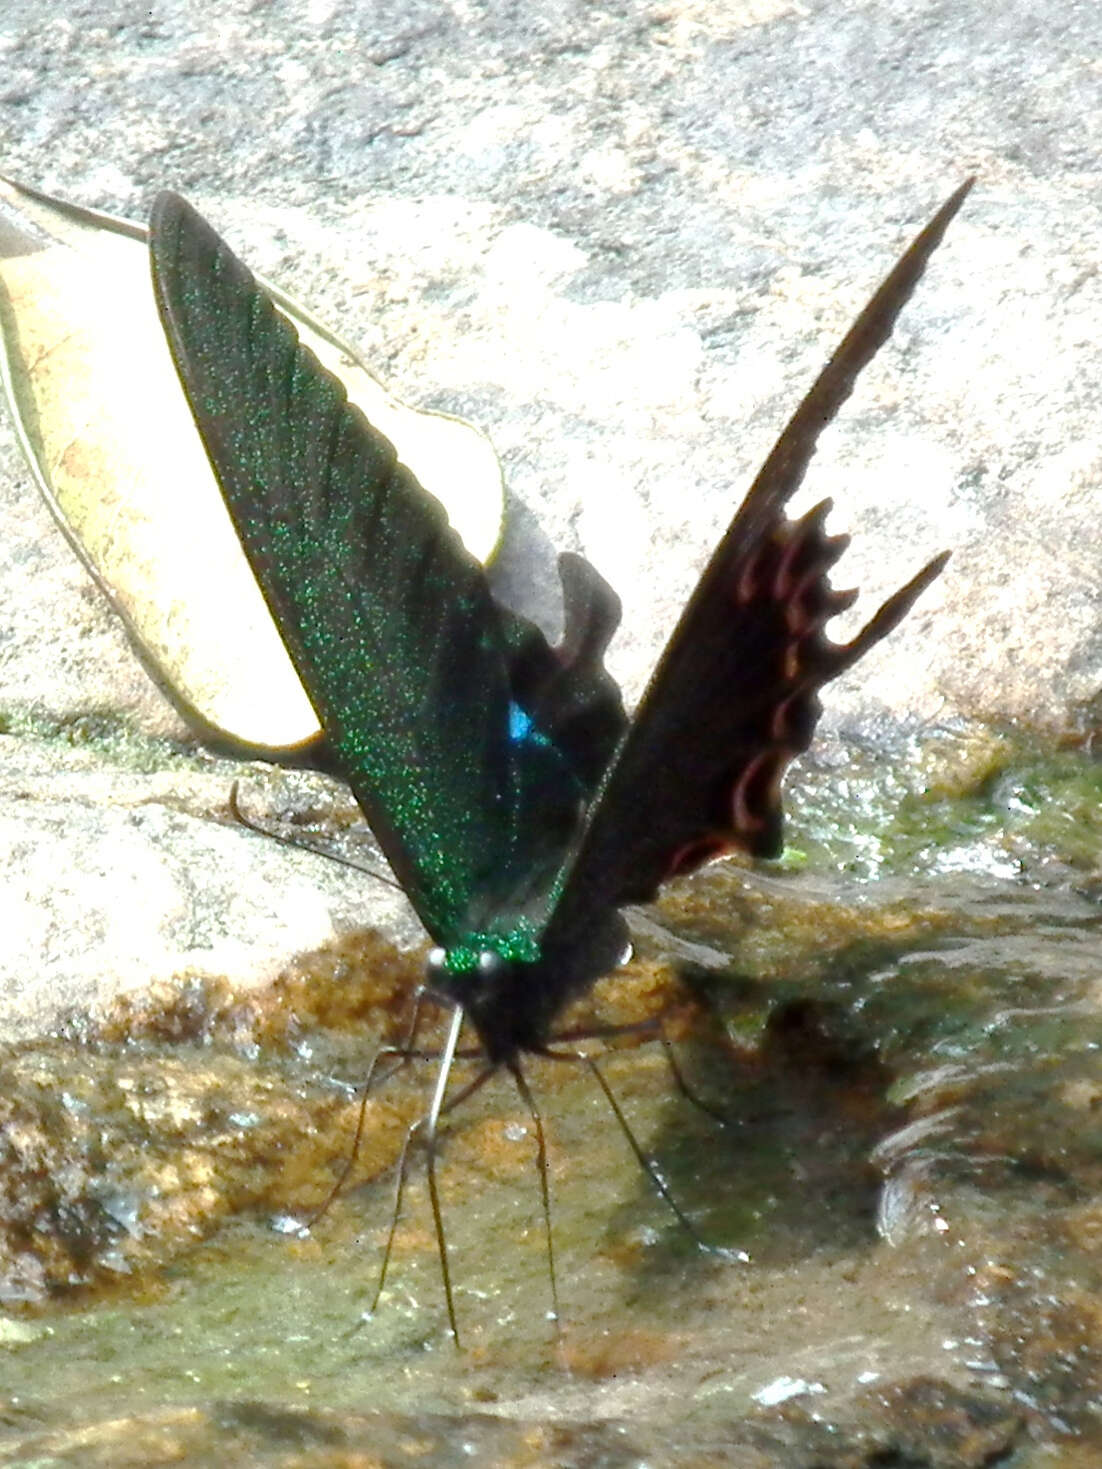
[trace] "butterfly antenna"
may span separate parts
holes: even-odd
[[[541,1201],[545,1229],[546,1253],[553,1316],[557,1330],[561,1330],[561,1319],[555,1262],[549,1188],[549,1168],[545,1134],[540,1113],[529,1085],[518,1062],[515,1058],[508,1066],[521,1098],[531,1117],[537,1144],[537,1167],[540,1181]]]
[[[357,862],[345,856],[310,842],[289,836],[266,827],[246,814],[241,807],[238,794],[240,782],[235,779],[231,786],[228,804],[231,814],[236,822],[247,829],[270,840],[295,850],[308,852],[352,869],[400,892],[404,891],[397,881],[375,869]]]
[[[322,1203],[308,1219],[306,1227],[309,1231],[324,1217],[343,1190],[355,1166],[364,1133],[367,1102],[375,1084],[375,1076],[381,1062],[387,1057],[398,1057],[398,1064],[387,1070],[377,1084],[380,1090],[417,1054],[413,1049],[426,995],[425,987],[420,985],[414,993],[410,1019],[403,1045],[383,1045],[378,1048],[372,1058],[364,1081],[355,1132],[352,1145],[338,1177]]]

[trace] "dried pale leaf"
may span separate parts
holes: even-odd
[[[33,475],[68,539],[123,618],[147,669],[192,725],[244,752],[276,752],[316,739],[319,727],[241,551],[173,368],[153,302],[143,227],[59,201],[7,181],[0,181],[0,377]],[[412,410],[387,392],[350,350],[292,300],[264,282],[311,349],[345,384],[349,397],[394,444],[401,459],[441,502],[471,551],[484,560],[497,544],[502,512],[501,469],[490,444],[474,427],[445,415]]]

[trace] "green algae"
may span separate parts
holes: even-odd
[[[807,770],[787,794],[790,842],[804,854],[803,866],[869,877],[890,874],[911,875],[957,868],[1010,877],[1055,861],[1080,872],[1097,873],[1102,867],[1102,761],[1087,747],[1055,749],[1016,731],[999,733],[972,726],[958,731],[924,732],[921,751],[907,745],[888,753],[850,748],[828,767],[809,759]]]

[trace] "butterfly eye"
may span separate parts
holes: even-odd
[[[434,947],[429,953],[425,962],[426,977],[430,984],[441,981],[447,976],[446,959],[446,950],[441,947]]]
[[[490,950],[484,950],[479,953],[478,960],[478,971],[480,976],[486,979],[496,978],[504,974],[508,966],[507,961],[494,951]]]

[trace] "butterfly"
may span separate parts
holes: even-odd
[[[969,180],[946,201],[878,289],[789,421],[704,570],[631,718],[602,659],[621,617],[617,595],[581,556],[560,556],[565,632],[554,647],[533,622],[495,602],[484,567],[466,550],[441,509],[313,356],[245,267],[194,209],[172,192],[157,197],[149,226],[154,295],[176,368],[240,541],[341,772],[434,946],[427,960],[427,990],[453,1009],[445,1067],[465,1019],[474,1027],[489,1071],[506,1068],[526,1093],[521,1058],[546,1053],[563,1007],[620,964],[630,948],[622,908],[650,900],[663,883],[727,849],[775,858],[783,848],[780,785],[791,760],[808,748],[820,712],[819,691],[893,629],[946,563],[940,554],[888,600],[849,642],[834,643],[823,629],[857,595],[832,588],[828,574],[849,540],[824,531],[829,501],[790,521],[783,508],[803,478],[818,439],[882,344],[971,186]],[[442,1228],[436,1218],[451,1324],[455,1329]]]

